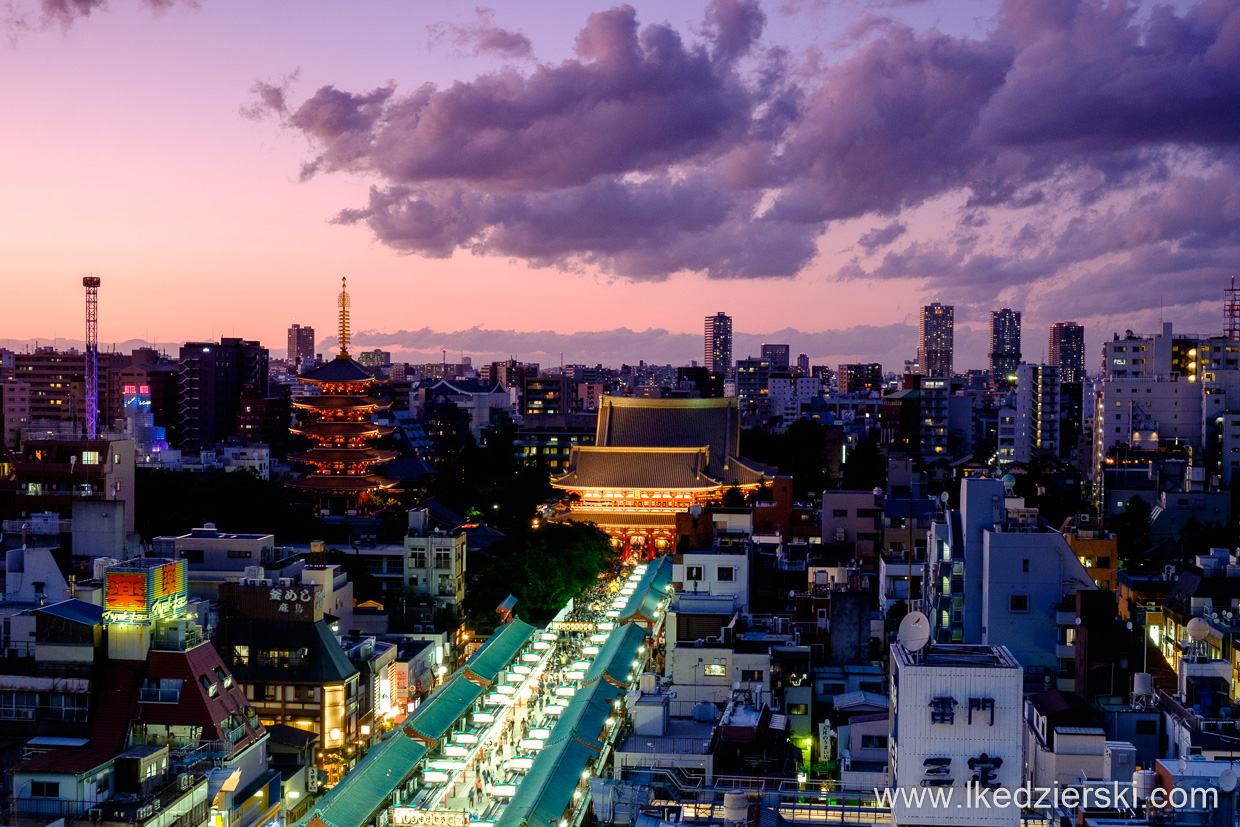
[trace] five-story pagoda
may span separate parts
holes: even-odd
[[[292,404],[298,412],[299,424],[291,428],[292,433],[310,437],[316,444],[309,450],[291,455],[290,459],[311,466],[311,472],[301,480],[291,483],[292,487],[316,492],[321,516],[363,516],[369,513],[372,492],[394,486],[396,481],[374,473],[373,467],[395,458],[395,452],[374,449],[369,443],[377,437],[391,433],[393,428],[372,424],[371,413],[389,406],[369,396],[369,387],[378,380],[348,354],[349,326],[349,299],[343,278],[339,300],[340,320],[340,351],[336,358],[297,377],[298,381],[316,386],[320,394],[295,398]]]

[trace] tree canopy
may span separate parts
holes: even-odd
[[[484,551],[474,553],[469,560],[469,583],[466,602],[472,628],[482,632],[494,627],[496,616],[493,610],[509,593],[517,597],[517,612],[530,622],[544,623],[552,618],[568,600],[595,583],[599,574],[609,570],[616,564],[618,556],[607,535],[591,524],[566,522],[556,523],[524,524]]]

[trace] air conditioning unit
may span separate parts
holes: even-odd
[[[278,583],[280,586],[284,586],[289,587],[293,586],[294,582],[292,578],[279,578]]]
[[[149,818],[154,812],[152,805],[147,805],[140,808],[136,811],[136,816],[138,820]]]
[[[17,710],[17,720],[35,720],[36,716],[36,710],[32,709],[21,709]]]
[[[102,808],[91,808],[86,811],[86,818],[91,821],[102,821]]]
[[[192,780],[188,774],[181,774],[178,778],[178,790],[186,790],[190,788]]]

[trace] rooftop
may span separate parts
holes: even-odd
[[[901,667],[921,666],[926,667],[980,667],[1021,669],[1020,665],[1005,646],[954,644],[932,644],[917,652],[911,652],[902,645],[896,644],[891,647],[892,653]]]

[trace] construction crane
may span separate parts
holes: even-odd
[[[85,415],[86,435],[90,440],[98,437],[98,291],[101,281],[98,277],[89,276],[83,278],[83,285],[86,289],[86,336],[85,373],[86,395]]]

